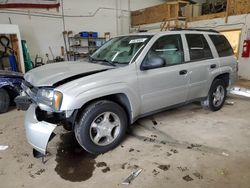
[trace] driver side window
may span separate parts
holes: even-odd
[[[184,55],[182,42],[181,38],[182,37],[178,34],[174,35],[167,35],[160,38],[156,41],[149,51],[147,57],[149,59],[152,57],[160,57],[164,59],[166,63],[166,67],[167,66],[175,65],[183,63],[184,59]]]

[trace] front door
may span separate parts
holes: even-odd
[[[157,110],[180,103],[184,103],[187,99],[188,87],[189,75],[189,71],[188,64],[184,64],[184,56],[182,40],[181,36],[178,34],[173,35],[168,35],[160,37],[152,46],[145,58],[142,64],[149,60],[153,57],[163,58],[166,64],[166,65],[162,67],[146,70],[138,70],[138,74],[139,88],[141,96],[141,113],[143,114]]]

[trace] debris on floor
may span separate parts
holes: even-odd
[[[156,138],[157,138],[157,135],[151,135],[151,137]]]
[[[157,176],[160,172],[154,169],[152,172],[154,175],[155,176]]]
[[[0,145],[0,150],[5,150],[9,147],[5,145]]]
[[[198,172],[194,172],[193,175],[199,179],[203,179],[203,176]]]
[[[126,169],[125,168],[127,164],[128,163],[123,163],[121,166],[122,169]]]
[[[182,171],[182,172],[190,170],[186,167],[182,167],[180,166],[176,168],[181,171]]]
[[[107,167],[101,170],[103,171],[101,172],[105,173],[111,170],[109,169],[111,168]]]
[[[224,152],[222,152],[222,155],[225,156],[229,156],[229,154]]]
[[[135,149],[131,148],[130,147],[129,152],[133,152],[134,150]]]
[[[158,168],[164,171],[165,171],[169,170],[170,166],[171,165],[159,165]]]
[[[174,149],[169,150],[175,154],[179,152],[175,149]]]
[[[250,90],[242,87],[234,87],[230,90],[230,94],[242,96],[246,97],[250,97]]]
[[[104,162],[98,162],[96,165],[96,167],[104,167],[108,165]]]
[[[228,105],[234,105],[235,102],[233,101],[225,101],[225,104]]]
[[[154,118],[152,118],[152,122],[155,127],[158,123]]]
[[[45,172],[45,169],[41,169],[39,170],[34,174],[39,175],[40,175]]]
[[[128,164],[127,167],[127,169],[130,169],[135,170],[139,168],[139,166],[138,165],[134,165]]]
[[[192,178],[188,175],[187,175],[182,178],[182,179],[186,181],[192,181],[194,179]]]
[[[122,183],[124,185],[129,185],[142,171],[142,169],[138,169],[138,170],[131,173]]]
[[[200,144],[192,144],[189,146],[187,146],[187,149],[190,149],[202,147],[201,146]]]

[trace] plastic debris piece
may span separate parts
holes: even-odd
[[[250,97],[250,90],[245,88],[239,87],[234,87],[230,90],[230,94],[232,94],[246,97]]]
[[[224,152],[222,152],[222,155],[227,156],[229,156],[229,154]]]
[[[122,183],[122,185],[129,185],[142,171],[142,169],[139,169],[135,171],[130,174]]]
[[[0,150],[5,150],[9,147],[5,145],[0,145]]]
[[[225,104],[228,105],[234,105],[234,102],[232,101],[226,101]]]

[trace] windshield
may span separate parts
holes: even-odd
[[[107,42],[94,53],[90,58],[94,61],[102,61],[107,62],[114,65],[117,64],[129,64],[132,58],[137,54],[138,50],[139,50],[143,49],[152,36],[148,35],[138,36],[139,35],[135,36],[127,36],[117,37],[112,39]]]

